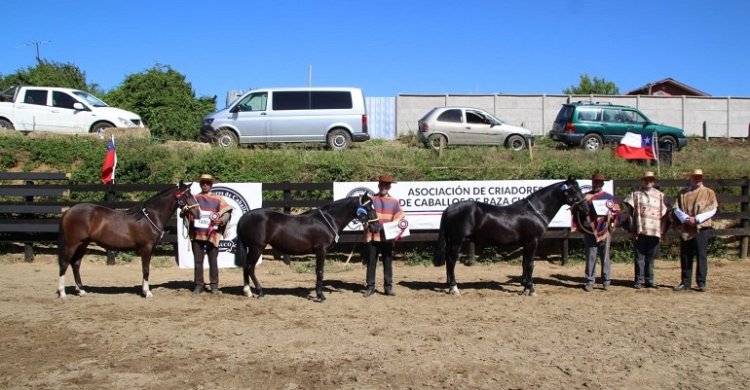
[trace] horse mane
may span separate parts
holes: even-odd
[[[165,189],[145,200],[123,211],[126,214],[132,215],[138,218],[142,218],[144,213],[140,212],[145,208],[152,202],[157,199],[162,197],[168,193],[180,188],[181,187],[170,187]]]

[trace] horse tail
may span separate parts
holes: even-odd
[[[446,249],[447,244],[446,241],[446,214],[445,210],[441,218],[438,238],[433,255],[433,262],[434,266],[441,266],[445,265]]]
[[[235,240],[236,240],[235,247],[235,265],[238,267],[244,267],[247,260],[247,249],[244,243],[244,240],[242,236],[242,229],[239,227],[242,226],[243,218],[241,218],[237,225],[236,235]]]
[[[244,267],[247,257],[247,250],[245,246],[241,237],[237,236],[236,239],[237,241],[235,245],[235,260],[234,262],[237,267]]]

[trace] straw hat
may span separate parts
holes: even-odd
[[[213,183],[214,179],[214,178],[212,175],[208,174],[203,174],[198,178],[199,183],[202,182],[208,182]]]
[[[652,180],[656,180],[656,176],[654,172],[652,171],[646,171],[643,175],[641,179],[644,180],[650,179]]]
[[[386,175],[380,175],[379,177],[378,175],[377,181],[380,183],[388,183],[388,184],[392,183],[396,183],[396,182],[393,177]]]
[[[703,176],[703,172],[702,169],[697,168],[692,171],[691,176]]]
[[[591,179],[593,181],[605,181],[605,177],[604,175],[600,173],[597,173],[593,175]]]

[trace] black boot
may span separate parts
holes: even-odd
[[[368,297],[374,294],[375,292],[375,287],[373,286],[368,286],[364,293],[363,294],[364,297]]]

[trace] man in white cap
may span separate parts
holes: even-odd
[[[674,287],[674,291],[683,291],[690,288],[692,276],[693,259],[697,258],[696,282],[699,291],[703,292],[707,291],[707,274],[708,264],[707,255],[708,241],[711,235],[712,219],[718,208],[718,201],[714,191],[703,185],[703,170],[695,169],[691,173],[689,186],[681,190],[677,196],[674,211],[681,224],[680,256],[681,272],[681,283]]]
[[[661,219],[668,211],[664,201],[664,194],[655,187],[656,177],[653,171],[646,171],[641,179],[642,187],[631,193],[625,198],[624,203],[629,205],[632,209],[631,216],[632,231],[635,236],[635,255],[634,264],[635,280],[634,289],[640,289],[644,286],[651,288],[656,288],[654,277],[654,259],[658,250],[663,230]]]

